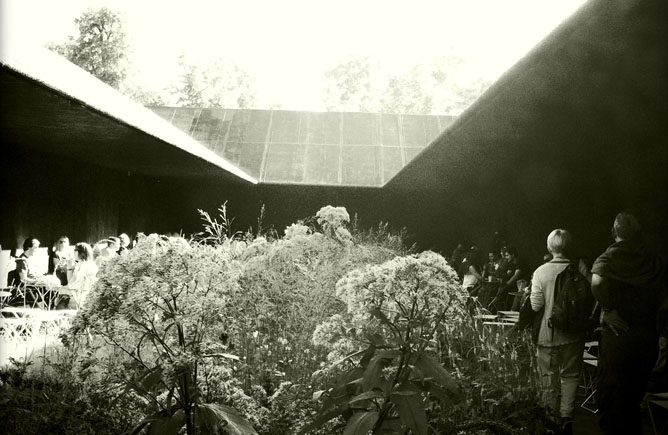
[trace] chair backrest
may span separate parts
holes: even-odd
[[[0,253],[0,288],[4,288],[7,287],[7,276],[9,272],[15,268],[15,263],[10,256],[11,250],[2,250]]]
[[[30,263],[32,268],[31,273],[36,276],[46,274],[48,270],[48,265],[49,257],[48,248],[44,247],[39,247],[36,251],[33,256],[34,257],[30,259]]]

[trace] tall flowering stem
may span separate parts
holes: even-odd
[[[438,348],[439,336],[463,321],[467,315],[465,307],[466,293],[462,290],[455,273],[440,255],[428,251],[420,254],[398,257],[379,265],[372,265],[350,272],[337,283],[337,295],[346,305],[346,315],[336,315],[316,328],[313,339],[316,344],[329,345],[333,350],[328,357],[333,362],[329,371],[340,370],[345,363],[350,368],[341,373],[338,384],[323,393],[323,410],[319,417],[303,429],[302,434],[339,415],[347,419],[347,431],[354,434],[379,433],[391,433],[401,427],[409,428],[416,434],[426,434],[428,426],[425,408],[430,400],[452,403],[462,398],[458,385],[434,356]]]

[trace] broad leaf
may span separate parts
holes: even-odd
[[[237,411],[230,407],[224,405],[214,404],[202,404],[196,408],[198,420],[203,429],[203,433],[217,433],[216,429],[220,427],[224,427],[225,432],[231,435],[258,435],[254,429]]]
[[[376,346],[373,344],[368,347],[363,355],[363,356],[359,363],[361,367],[365,367],[367,366],[374,355],[376,350]]]
[[[350,359],[358,356],[363,354],[368,350],[366,349],[362,349],[364,350],[354,352],[336,361],[329,366],[329,370],[337,366]]]
[[[130,435],[135,435],[142,431],[145,427],[159,420],[165,419],[169,419],[173,416],[168,414],[164,411],[159,411],[146,417],[137,425],[130,431]],[[177,408],[174,414],[179,412],[183,412],[181,408]]]
[[[183,410],[179,408],[172,416],[161,418],[150,423],[148,435],[177,435],[182,427],[186,424],[186,418]]]
[[[414,365],[426,376],[432,378],[435,383],[441,386],[453,402],[458,402],[464,397],[456,381],[450,374],[440,363],[430,356],[423,353],[418,358]]]
[[[386,345],[385,344],[385,338],[382,334],[376,333],[372,334],[370,334],[366,336],[366,337],[374,347],[378,347]]]
[[[349,420],[344,430],[343,435],[366,435],[373,427],[378,419],[378,412],[362,412],[354,414]]]
[[[374,390],[372,391],[368,391],[358,395],[349,400],[349,407],[353,408],[362,406],[366,408],[370,403],[371,400],[379,398],[383,398],[384,396],[381,391]],[[369,403],[364,404],[367,400]]]
[[[439,385],[434,383],[430,381],[423,382],[423,388],[430,394],[436,397],[442,401],[444,405],[450,406],[454,404],[451,394]]]
[[[386,350],[375,353],[376,354],[370,361],[364,372],[362,384],[363,390],[367,391],[381,384],[381,372],[384,367],[395,358],[402,354],[397,350]]]
[[[345,407],[338,407],[325,411],[320,411],[314,420],[306,426],[302,427],[298,433],[300,435],[307,433],[321,426],[325,423],[340,415],[349,408],[346,405]]]
[[[402,427],[400,419],[395,417],[388,417],[383,420],[381,427],[378,434],[387,435],[401,435],[404,433],[404,429]]]
[[[412,430],[415,435],[427,435],[428,428],[426,411],[425,411],[421,394],[416,390],[414,386],[405,385],[398,390],[393,392],[390,399],[395,403],[401,422]]]

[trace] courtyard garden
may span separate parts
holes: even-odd
[[[478,307],[469,298],[454,270],[438,252],[419,252],[407,244],[405,232],[392,232],[385,223],[363,230],[343,207],[323,207],[312,217],[291,225],[281,232],[259,228],[235,233],[224,205],[216,218],[200,210],[205,225],[202,232],[190,238],[145,234],[128,254],[112,258],[101,267],[96,285],[77,314],[55,326],[3,325],[1,341],[8,361],[0,370],[0,418],[16,434],[326,434],[531,434],[544,432],[545,411],[538,407],[534,349],[529,336],[522,332],[508,337],[505,329],[485,326],[476,317]]]

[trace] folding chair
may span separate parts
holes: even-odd
[[[652,411],[652,405],[663,411],[665,415],[668,411],[668,393],[656,393],[650,395],[646,397],[647,408],[652,426],[653,431],[655,435],[664,434],[665,430],[668,426],[668,418],[664,417],[664,421],[659,431],[657,432],[656,422],[655,417],[655,412]]]
[[[598,342],[587,342],[583,353],[582,384],[581,386],[584,390],[585,398],[581,406],[584,409],[595,414],[598,412],[598,407],[596,406],[595,397],[597,390],[595,386],[596,374],[598,363],[598,357],[591,353],[598,344]]]

